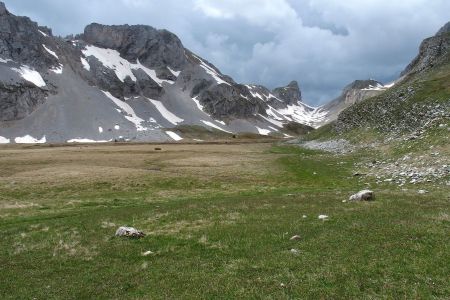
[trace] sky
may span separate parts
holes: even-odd
[[[25,15],[42,25],[50,27],[55,35],[63,35],[81,33],[86,25],[95,22],[105,24],[143,24],[162,29],[167,29],[178,35],[185,47],[211,62],[225,74],[229,75],[240,83],[262,84],[270,88],[287,85],[292,80],[298,80],[305,102],[311,105],[321,105],[337,97],[345,85],[357,79],[374,79],[387,83],[395,79],[406,66],[417,54],[420,43],[424,38],[434,35],[438,29],[450,20],[450,1],[446,0],[223,0],[3,0],[10,11],[18,15]]]

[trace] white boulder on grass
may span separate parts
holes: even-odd
[[[375,200],[375,195],[373,191],[369,190],[363,190],[359,192],[351,196],[350,195],[349,201],[371,201]]]
[[[145,236],[145,234],[143,232],[136,229],[132,227],[128,227],[122,226],[117,230],[115,235],[117,236],[126,237],[140,238]]]

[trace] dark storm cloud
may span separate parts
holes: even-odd
[[[210,61],[240,82],[262,84],[272,87],[284,85],[294,79],[299,81],[306,101],[311,104],[321,104],[337,96],[345,85],[356,79],[372,78],[385,82],[393,80],[417,53],[421,40],[433,34],[450,19],[450,0],[416,0],[400,1],[384,0],[348,0],[344,1],[322,0],[190,0],[183,1],[173,0],[3,0],[14,14],[26,15],[43,25],[51,27],[55,34],[62,35],[82,32],[85,25],[94,22],[109,24],[145,24],[175,32],[187,47]]]

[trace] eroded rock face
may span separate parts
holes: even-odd
[[[45,48],[58,49],[57,43],[51,35],[51,30],[45,27],[40,27],[34,22],[27,17],[19,17],[11,14],[6,8],[4,3],[0,2],[0,59],[8,64],[4,67],[2,66],[2,73],[0,87],[0,121],[10,121],[24,118],[32,112],[40,105],[45,102],[46,98],[49,94],[55,93],[55,88],[50,85],[43,87],[34,85],[20,77],[20,74],[11,70],[18,70],[24,65],[28,71],[47,72],[51,69],[60,65],[58,59]]]
[[[39,69],[45,69],[58,64],[57,60],[44,49],[42,45],[50,42],[39,30],[50,36],[51,34],[50,28],[40,27],[34,22],[27,17],[20,17],[12,15],[5,7],[4,3],[0,2],[0,57],[4,59],[10,59],[16,62],[22,63]]]
[[[0,83],[0,121],[7,121],[21,119],[33,112],[35,108],[43,103],[47,95],[47,91],[32,85],[33,84],[15,85],[6,85]]]
[[[273,90],[273,94],[277,97],[282,100],[288,105],[294,105],[301,101],[302,97],[300,89],[298,84],[297,81],[292,81],[290,84],[285,87],[283,87],[277,88]]]
[[[234,117],[239,118],[246,118],[257,115],[259,113],[266,113],[261,102],[254,98],[243,98],[242,95],[248,93],[247,89],[241,85],[232,86],[232,85],[221,84],[212,87],[202,93],[200,97],[200,102],[205,105],[205,110],[214,116],[220,118]]]
[[[168,66],[178,71],[187,63],[184,48],[178,37],[166,30],[158,30],[150,26],[138,25],[133,25],[107,26],[94,23],[86,27],[84,33],[81,37],[86,42],[99,47],[118,50],[123,58],[135,62],[138,60],[143,64],[152,68],[165,68]]]
[[[445,25],[439,31],[436,35],[425,40],[421,43],[418,56],[411,62],[401,74],[401,76],[406,76],[427,70],[434,66],[449,53],[450,45],[450,22]]]
[[[436,36],[437,36],[448,33],[450,32],[450,22],[447,23],[442,27],[441,28],[436,34]]]

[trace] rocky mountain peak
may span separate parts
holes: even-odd
[[[102,48],[113,49],[119,51],[122,57],[128,60],[136,62],[138,60],[149,67],[160,68],[168,66],[178,70],[182,68],[186,63],[185,49],[178,37],[174,34],[166,30],[158,30],[150,26],[144,25],[115,25],[113,26],[94,23],[87,26],[82,34],[81,39],[88,43]]]
[[[275,88],[273,91],[274,95],[278,98],[284,101],[286,104],[291,105],[296,104],[302,100],[301,92],[297,81],[291,81],[287,86],[283,87]]]
[[[436,36],[442,35],[450,32],[450,22],[447,23],[442,27],[440,29],[436,34]]]
[[[415,59],[411,62],[400,75],[405,77],[413,74],[422,72],[430,69],[437,64],[444,58],[448,55],[450,47],[450,35],[445,33],[450,32],[450,21],[440,29],[435,36],[426,39],[422,42],[420,46],[419,53]]]
[[[6,3],[0,2],[0,15],[4,15],[4,14],[8,13],[8,9],[7,11],[5,4]]]
[[[372,79],[367,79],[369,80],[356,80],[351,83],[344,88],[344,92],[356,89],[358,90],[371,88],[379,86],[383,86],[383,84],[377,81]]]

